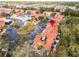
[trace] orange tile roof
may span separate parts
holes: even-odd
[[[16,14],[15,12],[16,15],[23,14],[24,12],[24,10],[15,9],[17,10],[15,10]]]
[[[55,16],[55,19],[60,22],[62,19],[62,14],[61,16],[58,12]]]
[[[34,42],[32,46],[35,47],[33,46],[39,47],[39,44],[42,44],[43,41],[39,39],[41,39],[41,35],[43,35],[47,36],[46,43],[45,42],[44,47],[46,47],[50,49],[55,37],[58,35],[58,26],[55,22],[53,26],[53,28],[50,23],[46,26],[45,30],[41,33],[40,33],[35,36]],[[62,15],[58,15],[56,19],[57,20],[61,20],[62,19]]]
[[[30,14],[33,16],[37,18],[40,16],[42,16],[42,14],[38,14],[34,13],[36,14]]]
[[[26,11],[32,13],[30,14],[35,13],[37,12],[34,10],[26,10]]]
[[[54,39],[57,35],[58,31],[58,28],[56,24],[54,24],[52,28],[51,24],[48,24],[45,30],[40,34],[36,35],[35,39],[34,40],[34,44],[38,47],[40,42],[41,43],[43,42],[39,39],[41,39],[41,35],[43,35],[47,36],[46,42],[44,46],[44,47],[51,48],[51,45]]]
[[[6,21],[5,17],[0,16],[0,30],[3,26],[4,28],[5,23],[5,19]]]

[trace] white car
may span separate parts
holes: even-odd
[[[5,23],[6,24],[8,25],[12,23],[12,19],[8,18],[6,18]]]

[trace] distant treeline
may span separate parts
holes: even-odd
[[[79,10],[75,10],[67,9],[64,13],[65,16],[69,16],[67,15],[78,17],[79,15]]]
[[[66,2],[62,3],[62,5],[73,6],[77,6],[75,7],[79,8],[79,2]]]

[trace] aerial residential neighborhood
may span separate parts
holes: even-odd
[[[41,2],[43,1],[36,2],[32,2],[16,1],[5,1],[7,2],[1,1],[0,4],[0,57],[79,57],[79,26],[79,2],[49,2]]]

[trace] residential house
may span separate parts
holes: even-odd
[[[0,17],[0,30],[4,28],[2,27],[4,27],[6,18],[1,16]]]

